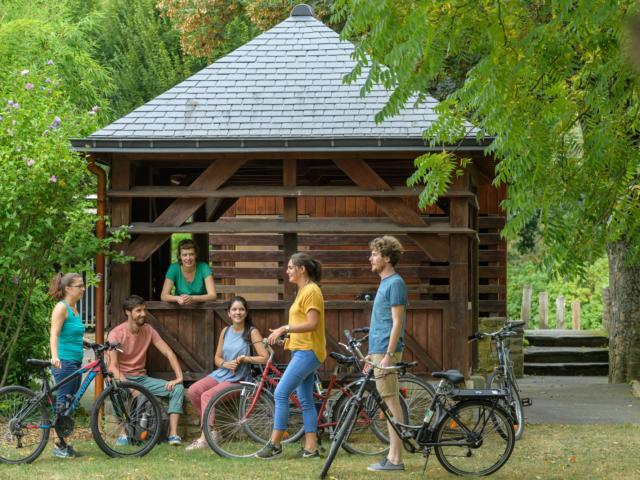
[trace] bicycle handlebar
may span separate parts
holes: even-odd
[[[110,343],[112,342],[107,341],[103,344],[96,343],[87,341],[83,339],[83,344],[84,348],[91,349],[96,353],[106,351],[111,351],[115,350],[121,352],[123,351],[120,348],[121,344],[118,342]]]
[[[526,323],[523,321],[516,321],[512,322],[507,322],[503,327],[498,330],[494,332],[476,332],[472,335],[467,337],[469,342],[480,340],[487,337],[493,338],[494,337],[505,337],[517,335],[517,334],[522,332],[521,328]]]

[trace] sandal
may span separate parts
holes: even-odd
[[[190,451],[200,449],[206,448],[207,444],[206,440],[199,438],[195,440],[192,443],[186,447],[186,451]]]

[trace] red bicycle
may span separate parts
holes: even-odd
[[[268,442],[273,427],[275,406],[273,392],[283,374],[283,370],[273,363],[274,350],[264,341],[270,356],[262,372],[255,382],[241,382],[221,391],[211,399],[205,410],[204,417],[207,428],[204,428],[205,437],[210,447],[221,456],[235,458],[251,457]],[[332,432],[338,421],[341,412],[360,385],[362,378],[344,385],[343,380],[348,377],[345,372],[359,373],[363,370],[360,361],[354,356],[331,352],[330,356],[337,362],[326,388],[322,388],[321,378],[316,377],[314,396],[318,413],[318,434]],[[375,402],[364,403],[367,407],[363,408],[347,441],[342,445],[348,453],[371,455],[383,455],[388,449],[388,437],[385,417]],[[301,407],[294,391],[290,398],[290,416],[283,443],[292,443],[304,436]],[[405,401],[400,394],[405,424],[409,421],[409,413]],[[365,395],[374,387],[368,386]],[[407,363],[407,367],[414,365]]]

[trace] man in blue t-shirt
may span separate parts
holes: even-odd
[[[403,251],[401,243],[393,236],[382,236],[371,241],[369,245],[371,253],[369,259],[372,271],[380,276],[381,281],[373,304],[369,336],[369,357],[373,362],[382,366],[390,366],[401,360],[404,343],[403,342],[408,295],[405,283],[400,275],[395,271],[395,267]],[[379,370],[375,372],[377,389],[395,418],[403,418],[398,395],[398,373],[389,373]],[[404,464],[402,460],[402,442],[390,425],[388,425],[390,448],[386,458],[368,467],[370,471],[404,471]]]

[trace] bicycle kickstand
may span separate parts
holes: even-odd
[[[431,447],[425,447],[423,450],[423,454],[425,458],[425,461],[424,466],[422,472],[423,476],[425,473],[427,468],[429,457],[431,453]]]

